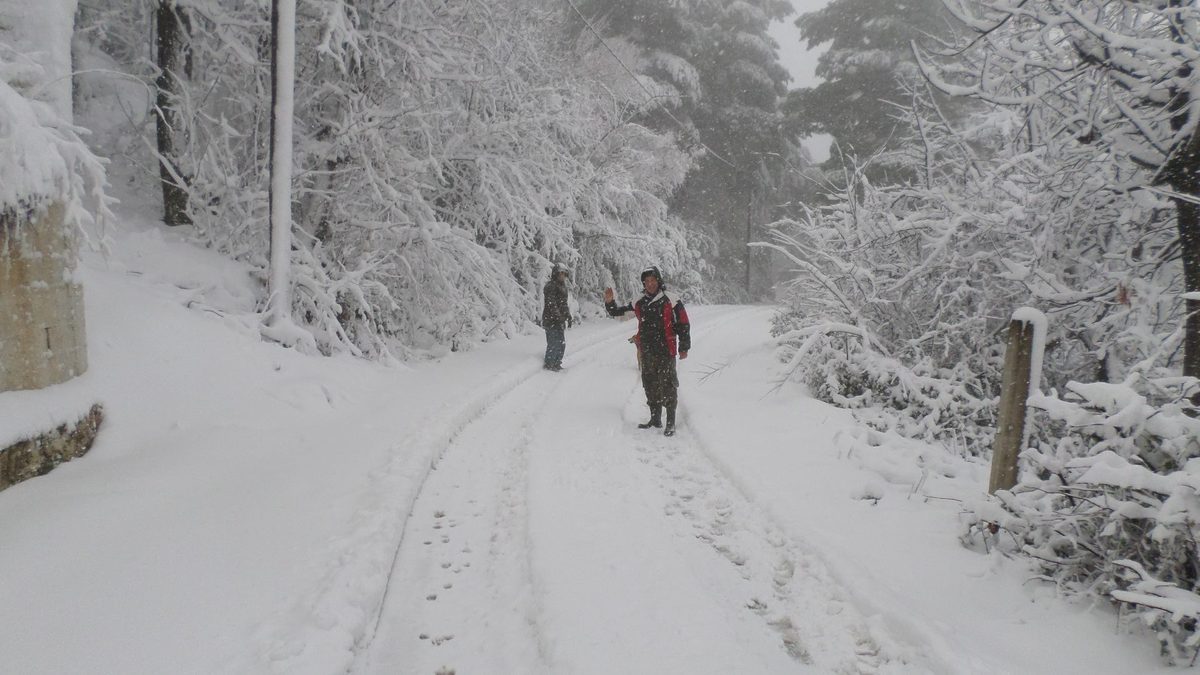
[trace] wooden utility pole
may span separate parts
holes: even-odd
[[[993,494],[998,490],[1011,488],[1016,484],[1018,457],[1025,439],[1026,409],[1031,387],[1031,380],[1035,379],[1032,369],[1035,346],[1035,322],[1027,318],[1015,316],[1010,323],[1008,341],[1003,371],[1002,389],[993,454],[988,492]]]

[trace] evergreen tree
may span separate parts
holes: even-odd
[[[604,35],[636,45],[640,56],[633,69],[661,88],[649,90],[659,98],[643,119],[655,128],[679,133],[684,147],[697,156],[696,164],[672,202],[673,209],[698,231],[708,234],[717,242],[717,279],[740,279],[739,283],[715,290],[745,294],[750,260],[747,244],[754,239],[772,188],[767,176],[778,175],[789,145],[777,106],[786,91],[787,71],[778,63],[777,45],[767,32],[770,23],[791,13],[790,4],[781,0],[747,0],[730,3],[723,0],[617,0],[592,0],[576,3],[589,23]]]
[[[835,141],[834,162],[839,153],[864,159],[874,155],[907,133],[896,105],[909,105],[920,78],[911,50],[911,43],[947,31],[949,26],[940,0],[834,0],[824,8],[803,15],[795,21],[810,50],[828,43],[830,48],[819,58],[816,74],[825,81],[815,87],[796,89],[790,93],[784,107],[790,129],[801,135],[830,134]]]
[[[1029,148],[1037,150],[1060,137],[1071,137],[1070,155],[1077,174],[1107,177],[1104,189],[1114,203],[1126,202],[1124,211],[1148,202],[1154,203],[1153,215],[1139,219],[1141,227],[1160,232],[1159,215],[1164,208],[1173,211],[1177,240],[1161,253],[1159,263],[1179,259],[1182,269],[1182,295],[1171,314],[1182,319],[1182,375],[1200,378],[1200,302],[1193,294],[1200,293],[1200,136],[1196,122],[1197,74],[1194,55],[1200,7],[1184,0],[1124,5],[1097,0],[1056,1],[1031,4],[1016,0],[981,6],[956,0],[946,5],[977,34],[965,37],[957,48],[928,54],[941,65],[927,72],[946,93],[971,96],[985,103],[1024,110]],[[1047,184],[1062,183],[1063,170],[1044,173]],[[1141,260],[1147,248],[1138,242],[1130,257]],[[1098,222],[1097,232],[1104,233],[1110,223]]]

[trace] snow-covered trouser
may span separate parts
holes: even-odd
[[[676,407],[678,382],[675,359],[672,355],[651,352],[647,351],[642,354],[641,373],[648,406],[653,410],[664,405],[668,409]]]
[[[561,326],[556,326],[548,325],[544,327],[547,343],[544,364],[549,367],[560,367],[565,351],[565,329]]]

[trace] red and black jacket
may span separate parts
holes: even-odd
[[[634,303],[618,306],[612,301],[606,303],[606,310],[610,316],[619,316],[633,310],[638,320],[638,343],[643,354],[675,357],[678,352],[688,352],[690,348],[690,324],[683,302],[673,302],[661,291],[653,297],[643,296]]]

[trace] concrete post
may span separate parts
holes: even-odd
[[[65,209],[60,202],[32,212],[20,207],[0,207],[0,391],[38,389],[66,381],[87,371],[87,357],[82,288],[75,277],[77,251],[74,238],[64,223]]]

